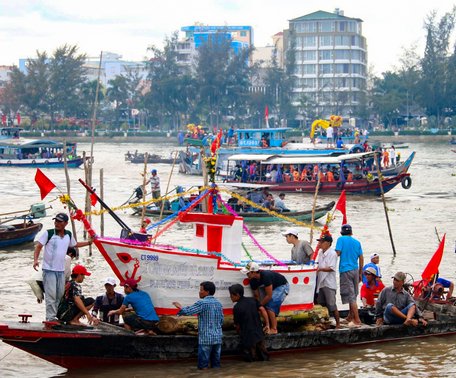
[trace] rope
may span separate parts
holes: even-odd
[[[253,262],[253,258],[248,251],[245,246],[244,243],[241,243],[241,245],[243,249],[247,255],[251,262],[252,260]]]

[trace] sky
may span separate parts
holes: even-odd
[[[369,0],[273,0],[170,0],[166,1],[148,0],[11,0],[0,0],[0,65],[18,65],[19,58],[34,58],[37,50],[50,54],[57,48],[65,44],[78,46],[80,52],[92,57],[98,57],[101,51],[108,51],[122,55],[123,59],[139,61],[150,55],[146,49],[152,45],[162,47],[164,38],[184,26],[192,25],[196,22],[211,25],[249,25],[254,28],[254,46],[264,46],[271,43],[271,35],[288,28],[288,20],[320,10],[331,12],[336,8],[343,10],[346,17],[363,19],[363,34],[368,40],[368,64],[376,74],[396,68],[404,48],[416,45],[419,56],[423,54],[425,42],[424,20],[435,10],[438,17],[452,10],[456,0],[385,0],[376,2]]]

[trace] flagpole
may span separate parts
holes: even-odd
[[[320,166],[317,173],[317,181],[315,189],[312,211],[311,220],[310,239],[309,241],[311,245],[313,238],[313,232],[315,220],[315,211],[317,198],[320,185]]]
[[[65,175],[66,179],[67,193],[70,197],[70,180],[68,168],[67,159],[67,148],[66,139],[64,139],[64,148],[63,152],[64,166]],[[76,232],[76,228],[74,220],[71,216],[70,218],[72,231],[76,241],[77,241]],[[78,254],[79,256],[79,251]]]
[[[386,204],[383,187],[382,182],[382,177],[379,164],[377,164],[377,171],[379,186],[381,194],[384,209],[388,230],[390,239],[392,247],[394,257],[396,256],[396,252],[393,238],[390,224],[389,220],[388,211]],[[377,152],[374,152],[374,161],[377,161]]]

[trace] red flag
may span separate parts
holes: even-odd
[[[97,197],[95,193],[92,193],[90,196],[91,205],[94,206],[96,205],[98,201]]]
[[[16,116],[17,121],[17,125],[20,126],[21,121],[21,117],[19,111]]]
[[[267,121],[269,116],[268,106],[267,104],[265,107],[265,111],[264,116]]]
[[[38,168],[37,169],[35,177],[35,181],[37,184],[40,190],[42,200],[56,187],[54,183]]]
[[[342,213],[343,217],[342,225],[343,224],[347,224],[348,223],[346,213],[346,195],[345,188],[341,193],[341,194],[337,203],[335,209],[340,211]]]
[[[445,240],[446,234],[445,234],[442,239],[436,251],[430,260],[428,264],[424,270],[421,276],[425,283],[426,284],[431,281],[433,275],[437,273],[438,273],[439,266],[443,255]]]

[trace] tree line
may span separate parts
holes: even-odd
[[[283,119],[293,120],[303,108],[293,106],[291,95],[295,80],[295,55],[292,35],[285,57],[284,67],[279,67],[276,53],[266,67],[258,63],[252,64],[253,47],[234,52],[225,33],[217,33],[198,49],[193,61],[186,65],[179,64],[178,35],[177,31],[164,40],[163,48],[152,46],[148,48],[151,58],[146,62],[147,80],[143,80],[138,70],[131,69],[109,81],[101,90],[98,99],[98,113],[103,122],[118,130],[130,115],[132,109],[138,109],[144,120],[143,125],[148,128],[167,125],[171,129],[177,129],[191,123],[216,126],[230,122],[236,125],[255,127],[262,126],[266,105],[276,121]],[[365,103],[352,115],[366,121],[376,119],[388,127],[416,122],[416,115],[425,115],[428,119],[428,126],[441,127],[455,114],[456,88],[456,45],[451,46],[450,39],[455,27],[456,7],[438,19],[434,11],[425,20],[426,45],[422,58],[414,45],[404,49],[397,68],[384,72],[379,78],[369,75]],[[97,80],[87,80],[86,54],[79,53],[77,46],[64,45],[56,49],[52,55],[37,51],[36,57],[27,61],[27,73],[23,72],[16,67],[12,68],[9,81],[5,84],[0,101],[1,110],[5,113],[18,111],[31,117],[32,123],[43,118],[49,119],[50,125],[54,125],[58,117],[90,118],[93,110]],[[310,104],[303,98],[298,101],[306,104],[305,111],[309,118],[321,116],[314,110],[320,108],[318,104]],[[261,83],[261,90],[253,90],[253,83]]]

